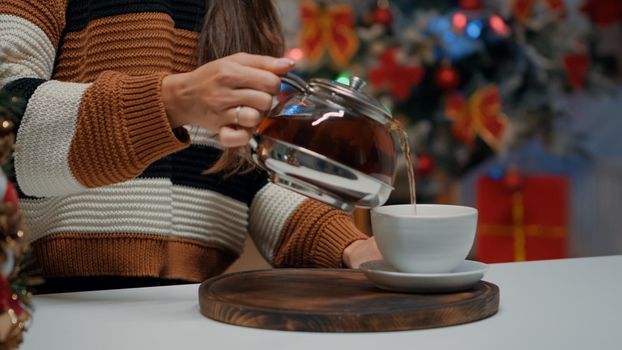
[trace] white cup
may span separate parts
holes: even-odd
[[[371,209],[372,230],[377,242],[380,251],[387,262],[399,271],[413,273],[445,273],[453,271],[463,263],[473,244],[476,232],[478,212],[475,208],[450,205],[417,205],[416,216],[411,204],[391,205]]]

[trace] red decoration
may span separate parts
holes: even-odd
[[[377,88],[387,86],[396,99],[403,100],[410,96],[411,92],[413,86],[418,84],[423,79],[424,73],[424,69],[419,65],[402,66],[397,60],[397,56],[399,52],[399,48],[392,48],[385,51],[380,57],[380,64],[369,72],[369,79],[372,85]]]
[[[565,12],[565,6],[563,0],[514,0],[512,4],[512,11],[515,17],[522,23],[526,22],[532,13],[534,7],[537,2],[544,2],[549,10],[555,12],[562,14]]]
[[[507,36],[510,32],[509,28],[501,17],[497,15],[492,15],[489,20],[489,24],[493,31],[499,35]]]
[[[477,135],[495,150],[499,147],[502,138],[506,131],[508,122],[501,110],[501,102],[497,87],[493,85],[478,90],[467,100],[459,94],[454,94],[449,97],[446,102],[446,114],[453,121],[452,130],[454,136],[460,141],[468,145],[472,144]]]
[[[461,30],[465,29],[466,26],[468,21],[467,17],[464,13],[456,12],[452,17],[452,24],[456,29]]]
[[[503,183],[507,186],[508,189],[513,190],[517,190],[522,186],[523,182],[523,177],[516,171],[509,171],[505,176],[503,179]]]
[[[4,178],[4,179],[0,181],[6,181],[6,190],[3,196],[2,201],[4,203],[9,203],[13,204],[13,208],[14,212],[18,209],[19,201],[18,195],[14,187],[11,183],[11,182]]]
[[[588,15],[595,24],[601,27],[605,27],[620,22],[622,19],[622,1],[618,0],[586,0],[581,9],[581,11]]]
[[[391,27],[393,20],[393,16],[390,8],[387,3],[386,5],[377,6],[372,12],[372,23],[380,24],[386,27]]]
[[[10,288],[9,283],[5,277],[1,274],[0,275],[0,314],[2,314],[7,311],[10,307],[10,302],[12,294],[13,294]]]
[[[524,176],[521,188],[510,188],[500,181],[485,177],[479,179],[477,185],[477,205],[479,213],[479,220],[476,251],[476,259],[488,263],[565,258],[567,253],[568,207],[568,187],[567,178],[560,176]]]
[[[433,158],[428,155],[421,155],[417,157],[416,164],[416,172],[417,174],[422,176],[426,176],[432,173],[432,172],[435,168],[435,163],[433,159]]]
[[[482,8],[482,1],[480,0],[460,0],[458,4],[459,7],[466,10],[478,10]]]
[[[550,10],[560,13],[565,13],[566,8],[565,5],[564,0],[546,0],[547,5]]]
[[[12,309],[16,315],[20,315],[23,312],[23,308],[20,303],[18,299],[13,299],[14,294],[7,279],[0,274],[0,314],[4,314],[7,310]]]
[[[563,58],[563,62],[564,66],[568,79],[569,86],[573,89],[579,89],[585,87],[586,75],[588,70],[589,64],[589,60],[587,56],[583,54],[566,54]]]
[[[448,65],[444,65],[438,69],[436,73],[435,78],[436,85],[445,90],[452,90],[459,86],[460,81],[460,77],[458,71],[452,67]]]
[[[327,49],[334,62],[339,66],[346,66],[358,49],[359,43],[356,35],[353,30],[354,22],[352,7],[344,4],[336,5],[319,5],[311,0],[306,0],[301,3],[301,27],[302,27],[300,39],[301,48],[310,61],[318,61]]]
[[[524,22],[528,19],[531,14],[533,7],[535,3],[535,0],[514,0],[512,4],[512,11],[514,15],[520,22]]]

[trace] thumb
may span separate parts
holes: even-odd
[[[285,57],[281,58],[277,58],[269,56],[255,55],[244,53],[238,53],[231,56],[231,59],[235,62],[239,64],[255,68],[266,70],[278,75],[286,74],[289,71],[295,66],[295,61]]]

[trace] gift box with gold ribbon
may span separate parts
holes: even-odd
[[[477,205],[479,212],[478,234],[476,239],[475,258],[480,261],[488,263],[567,258],[568,217],[569,198],[567,177],[562,176],[522,176],[516,173],[508,173],[503,179],[495,179],[485,176],[477,180]]]

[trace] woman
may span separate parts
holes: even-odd
[[[0,0],[0,86],[26,102],[22,115],[15,116],[18,150],[14,158],[15,179],[20,191],[22,209],[30,229],[33,248],[47,282],[39,292],[53,292],[198,282],[223,272],[240,254],[248,231],[266,259],[275,266],[318,267],[356,267],[363,261],[380,257],[374,241],[357,231],[349,215],[268,183],[266,174],[250,167],[243,157],[252,131],[279,91],[279,76],[292,69],[295,63],[282,56],[283,41],[275,8],[269,1],[257,0],[194,0],[138,1],[128,5],[127,1],[71,0]]]

